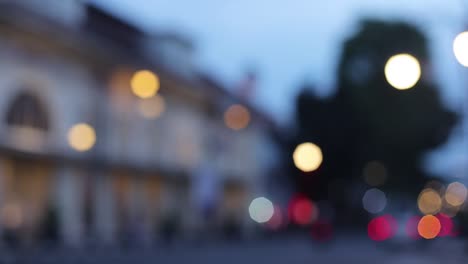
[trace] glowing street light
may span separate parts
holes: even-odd
[[[462,65],[466,67],[468,67],[468,30],[457,35],[453,42],[453,51],[456,58],[458,62]]]
[[[323,160],[322,150],[316,145],[310,142],[306,142],[298,145],[295,150],[293,154],[293,160],[296,167],[301,170],[305,172],[310,172],[318,169],[321,164]]]
[[[224,115],[224,119],[226,126],[236,131],[241,130],[245,128],[249,125],[250,119],[251,119],[250,114],[247,108],[239,104],[233,104],[235,105],[232,105],[225,111]]]
[[[253,220],[258,223],[265,223],[267,222],[273,217],[274,213],[274,206],[272,202],[266,198],[264,197],[258,197],[260,198],[255,198],[251,203],[249,207],[249,214],[252,220]]]
[[[71,147],[77,151],[84,152],[90,150],[94,145],[96,141],[96,135],[95,131],[93,127],[85,123],[79,123],[70,128],[68,132],[68,142]]]
[[[387,62],[384,70],[386,79],[389,84],[395,88],[399,90],[405,90],[414,87],[419,80],[421,75],[421,70],[419,62],[416,58],[409,54],[398,54],[391,57]]]
[[[419,222],[417,227],[419,235],[424,238],[427,239],[432,239],[436,237],[440,233],[441,229],[441,225],[440,220],[436,217],[432,215],[425,215],[427,216],[422,217]]]
[[[158,91],[160,87],[160,84],[158,76],[152,72],[148,70],[141,70],[134,73],[131,80],[131,88],[134,94],[142,99],[149,98],[155,95]]]
[[[464,203],[467,197],[468,193],[467,189],[464,184],[457,182],[455,182],[448,185],[445,195],[445,199],[448,204],[455,207],[460,206]]]
[[[442,199],[439,194],[438,192],[433,189],[429,188],[428,188],[426,189],[425,189],[419,194],[418,201],[417,200],[419,210],[424,214],[436,214],[441,210],[442,206]]]

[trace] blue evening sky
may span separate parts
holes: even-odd
[[[468,78],[462,79],[463,69],[456,63],[452,53],[452,41],[456,34],[463,29],[463,13],[468,14],[468,0],[328,0],[324,1],[310,0],[92,0],[117,15],[140,26],[149,32],[174,31],[187,35],[192,38],[196,46],[196,62],[200,67],[216,76],[232,89],[248,67],[253,66],[258,70],[259,78],[254,103],[281,123],[285,124],[290,121],[294,111],[293,104],[300,84],[306,79],[315,83],[319,94],[326,95],[333,92],[335,68],[342,42],[354,32],[361,17],[379,18],[387,20],[402,20],[415,24],[425,32],[431,42],[433,73],[434,79],[441,84],[441,93],[446,104],[454,109],[459,109],[464,95],[462,82],[468,83]],[[452,145],[448,144],[441,156],[454,155],[450,161],[459,159],[461,154],[453,150],[460,141],[454,139]]]

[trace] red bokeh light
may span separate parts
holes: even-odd
[[[315,239],[319,241],[324,242],[330,240],[333,236],[333,225],[329,222],[325,220],[319,220],[313,224],[312,225],[311,232],[311,236]]]
[[[303,196],[298,196],[292,200],[289,205],[289,215],[291,220],[296,224],[301,225],[305,225],[310,224],[317,219],[318,215],[318,209],[312,201]]]
[[[371,220],[368,225],[368,234],[369,238],[375,241],[383,241],[388,239],[394,236],[397,228],[397,224],[395,219],[391,216],[389,215],[385,215],[383,216],[377,217]]]
[[[421,218],[420,216],[414,216],[410,218],[406,224],[405,229],[407,236],[413,239],[420,239],[421,237],[418,232],[417,226]]]
[[[436,216],[439,221],[440,221],[441,227],[440,231],[438,235],[440,237],[450,236],[454,235],[453,229],[454,231],[454,226],[453,222],[451,218],[443,214],[437,214]]]

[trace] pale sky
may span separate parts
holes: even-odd
[[[334,0],[322,1],[300,0],[117,0],[93,0],[119,15],[151,32],[174,30],[192,38],[197,48],[197,61],[202,68],[208,70],[230,86],[234,85],[250,65],[254,65],[259,71],[259,80],[255,102],[263,109],[282,122],[287,121],[292,113],[293,100],[297,92],[298,84],[307,79],[316,83],[321,94],[327,94],[333,86],[336,61],[343,40],[351,35],[361,17],[373,17],[392,20],[399,19],[414,23],[422,28],[434,42],[435,49],[435,65],[446,54],[452,61],[451,44],[453,37],[462,27],[461,19],[463,10],[462,0]],[[457,96],[447,95],[449,101],[456,100]],[[441,79],[453,79],[437,72]]]
[[[245,70],[252,65],[258,69],[259,77],[254,103],[281,123],[286,124],[290,121],[293,113],[294,98],[298,92],[298,86],[305,80],[309,80],[316,84],[318,94],[327,95],[333,91],[335,68],[343,41],[353,33],[361,17],[378,18],[388,20],[403,20],[414,24],[424,31],[429,38],[433,57],[433,76],[440,84],[444,102],[457,111],[467,92],[463,92],[463,83],[468,83],[468,78],[462,80],[462,74],[467,74],[456,62],[452,53],[452,42],[457,33],[463,30],[463,14],[468,14],[468,0],[331,0],[325,1],[303,0],[90,0],[150,32],[170,31],[174,30],[192,38],[196,47],[196,61],[201,68],[211,73],[221,80],[229,87],[233,87],[242,76]],[[458,143],[453,143],[448,145],[440,156],[455,155],[451,160],[461,156],[454,149]],[[446,172],[447,168],[435,168]],[[436,164],[447,164],[447,162],[436,162]],[[465,24],[468,28],[468,19]]]

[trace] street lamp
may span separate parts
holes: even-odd
[[[386,79],[389,84],[396,89],[400,90],[404,90],[409,89],[415,86],[419,80],[421,75],[421,70],[420,65],[417,59],[413,56],[409,54],[398,54],[391,57],[386,63],[384,71]]]
[[[461,33],[456,36],[453,42],[453,51],[456,58],[459,63],[465,67],[468,67],[468,31],[466,31]]]

